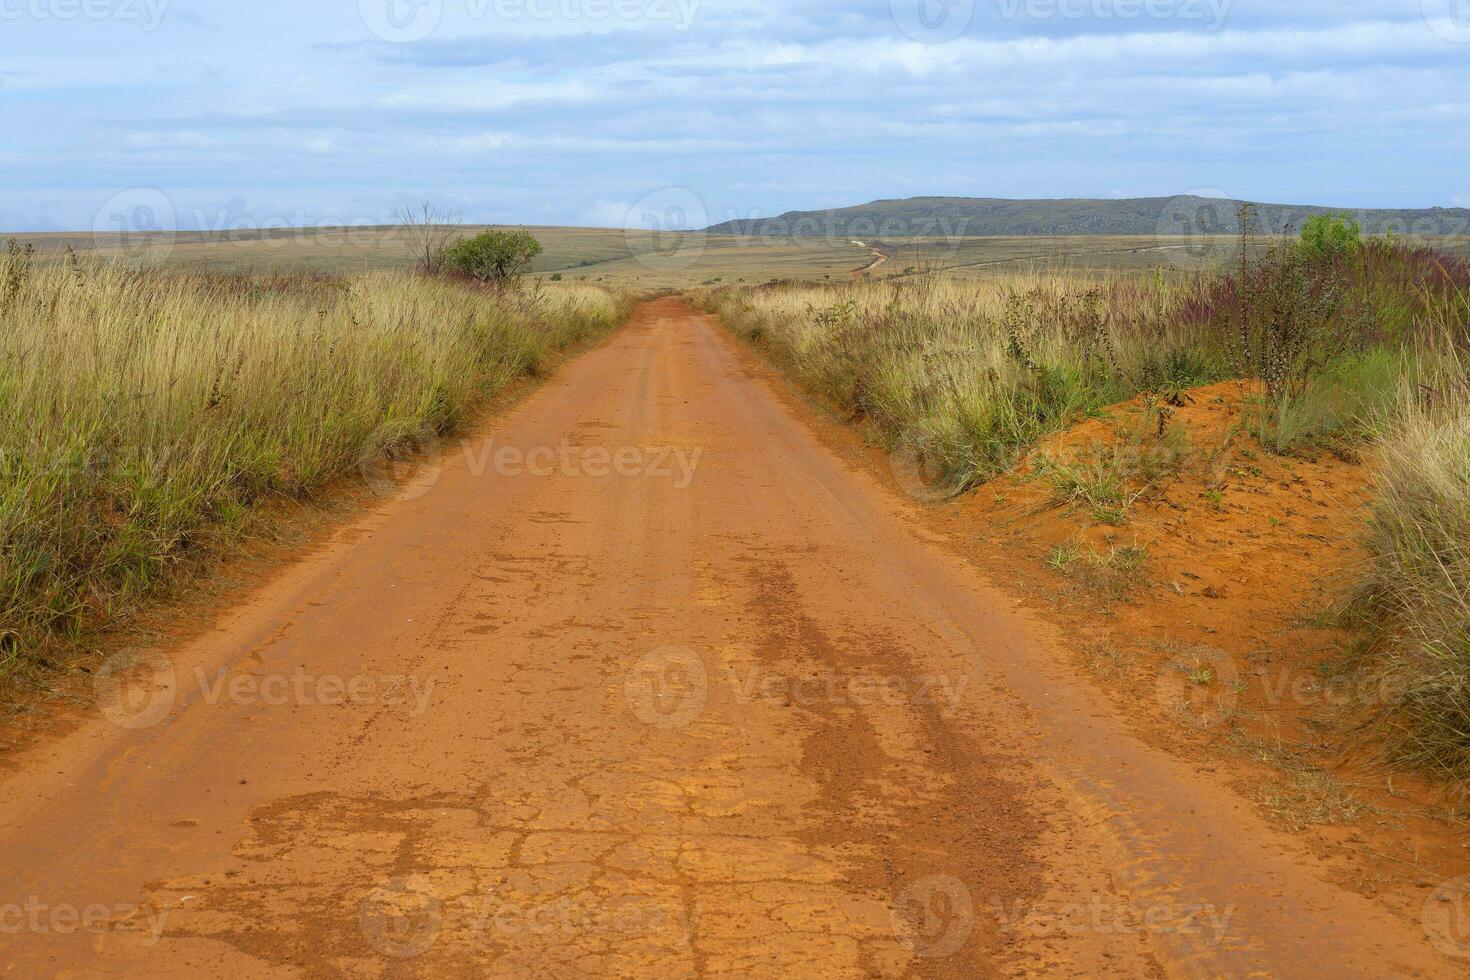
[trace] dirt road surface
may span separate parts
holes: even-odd
[[[1134,740],[1100,696],[1067,669],[1055,638],[934,540],[893,481],[843,462],[812,435],[816,420],[720,329],[675,298],[645,304],[631,325],[401,486],[396,496],[253,595],[204,637],[172,649],[129,652],[98,674],[99,707],[78,729],[17,756],[0,789],[0,964],[10,975],[445,976],[1358,976],[1455,974],[1417,922],[1321,880],[1300,848],[1187,764]]]
[[[852,275],[854,279],[859,279],[865,277],[882,265],[889,261],[889,255],[876,248],[868,248],[872,256],[872,261],[868,264],[853,271]]]

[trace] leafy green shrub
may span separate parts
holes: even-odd
[[[1309,255],[1318,258],[1343,255],[1357,250],[1362,244],[1360,224],[1347,214],[1335,215],[1324,214],[1311,217],[1306,221],[1302,230],[1298,247]]]
[[[462,238],[445,248],[439,257],[442,267],[481,282],[497,286],[511,285],[530,268],[531,262],[543,251],[541,243],[525,230],[491,230],[470,238]]]

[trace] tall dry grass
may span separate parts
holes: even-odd
[[[1470,263],[1392,241],[1373,241],[1327,256],[1282,243],[1218,276],[1179,280],[1039,274],[961,281],[938,278],[724,288],[701,293],[701,303],[765,349],[805,387],[872,428],[906,463],[924,471],[942,493],[956,493],[1006,470],[1045,434],[1142,392],[1154,392],[1160,409],[1190,386],[1238,377],[1255,383],[1244,423],[1265,448],[1282,453],[1325,448],[1374,462],[1378,485],[1366,578],[1357,607],[1378,643],[1372,668],[1390,677],[1382,689],[1401,693],[1383,708],[1389,747],[1400,760],[1458,778],[1470,775],[1470,380]]]
[[[971,282],[929,277],[892,283],[863,281],[835,286],[802,285],[708,292],[702,302],[747,336],[761,340],[802,384],[847,412],[870,423],[891,448],[902,449],[954,493],[1006,470],[1045,433],[1147,388],[1184,388],[1229,376],[1227,347],[1174,313],[1200,286],[1161,278],[1093,278],[1055,274],[1021,274]]]
[[[0,263],[0,623],[0,679],[53,646],[135,609],[182,563],[228,544],[264,498],[304,496],[424,428],[442,432],[454,426],[482,399],[518,376],[536,372],[552,352],[614,326],[627,311],[624,301],[602,290],[568,285],[543,292],[498,295],[451,282],[384,273],[345,280],[306,276],[251,278],[167,274],[79,262],[32,265],[27,254],[14,249]]]
[[[1390,751],[1401,761],[1458,781],[1470,776],[1470,324],[1445,326],[1450,328],[1422,347],[1417,367],[1402,387],[1374,449],[1376,497],[1367,541],[1370,557],[1354,607],[1372,631],[1371,668],[1384,676],[1377,688],[1389,695],[1382,706]]]
[[[1232,378],[1253,379],[1264,393],[1247,421],[1262,444],[1281,453],[1327,439],[1358,440],[1399,388],[1419,324],[1470,316],[1470,263],[1392,242],[1374,241],[1346,253],[1318,257],[1290,244],[1278,244],[1223,274],[1186,279],[1044,273],[1001,275],[981,280],[954,280],[931,274],[903,280],[724,288],[703,292],[700,301],[739,331],[760,341],[803,385],[874,428],[884,441],[935,476],[942,489],[955,493],[1004,471],[1044,434],[1141,392],[1156,392],[1165,402],[1186,387]]]

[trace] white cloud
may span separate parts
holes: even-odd
[[[624,227],[633,208],[632,201],[604,201],[600,200],[578,212],[577,223],[592,227],[607,227],[620,228]]]
[[[16,56],[6,61],[7,173],[0,209],[18,218],[82,214],[101,189],[188,183],[200,200],[297,202],[311,212],[386,208],[398,194],[464,200],[467,216],[622,225],[630,200],[655,186],[691,186],[719,213],[781,210],[913,193],[974,193],[999,196],[1141,195],[1216,184],[1242,196],[1288,200],[1301,194],[1363,204],[1429,204],[1461,197],[1470,105],[1453,93],[1470,90],[1470,58],[1427,28],[1416,0],[1234,0],[1226,29],[1213,33],[1173,22],[1006,22],[982,2],[970,34],[946,44],[919,44],[894,27],[885,0],[832,5],[811,0],[705,0],[687,34],[653,24],[628,24],[594,35],[588,24],[522,25],[447,19],[441,31],[419,47],[380,45],[367,38],[352,3],[316,7],[282,0],[218,0],[208,21],[168,18],[156,33],[16,30]]]

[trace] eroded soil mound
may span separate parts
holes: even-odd
[[[1141,395],[1050,438],[1010,473],[942,510],[940,520],[971,556],[1074,636],[1079,668],[1093,673],[1148,739],[1205,758],[1284,827],[1316,835],[1323,860],[1344,880],[1395,903],[1420,901],[1419,890],[1463,871],[1465,852],[1457,805],[1440,790],[1382,766],[1373,750],[1374,717],[1384,698],[1369,668],[1351,654],[1355,637],[1335,627],[1334,611],[1364,555],[1360,541],[1369,513],[1370,469],[1340,450],[1268,451],[1253,431],[1253,394],[1241,383],[1227,382],[1176,393],[1173,399]]]

